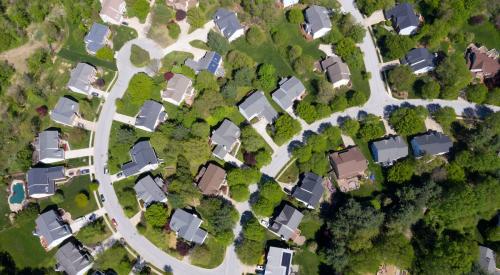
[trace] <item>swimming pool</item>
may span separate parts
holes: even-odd
[[[10,197],[9,202],[12,204],[21,204],[23,201],[25,197],[25,192],[24,188],[23,183],[17,182],[11,187],[12,193]]]

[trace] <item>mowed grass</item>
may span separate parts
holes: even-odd
[[[301,250],[301,251],[294,255],[293,258],[293,263],[299,265],[300,274],[314,275],[319,274],[320,268],[319,270],[320,263],[318,255],[314,253],[307,250]]]
[[[115,245],[107,250],[103,253],[98,256],[94,263],[93,269],[98,269],[103,271],[112,270],[116,272],[116,274],[129,274],[132,268],[134,259],[129,255],[127,251],[123,246],[119,244],[115,244]]]
[[[465,31],[472,32],[475,36],[474,41],[483,45],[484,45],[490,49],[494,48],[498,48],[500,44],[500,32],[495,28],[494,24],[488,21],[486,21],[480,25],[472,26],[467,24],[464,28]]]
[[[116,51],[120,50],[123,45],[128,41],[129,41],[138,37],[137,31],[136,30],[129,27],[124,26],[120,26],[118,27],[113,27],[112,29],[114,30],[113,35],[113,47],[115,51]]]
[[[126,215],[130,218],[139,212],[139,205],[136,198],[135,192],[133,188],[136,181],[136,177],[129,177],[129,178],[113,183],[113,186],[117,195],[119,201]]]

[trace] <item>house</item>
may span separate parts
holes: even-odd
[[[269,227],[270,231],[279,236],[283,239],[287,241],[291,239],[294,240],[300,236],[300,231],[298,227],[304,215],[298,210],[291,206],[286,204],[280,213],[271,222]]]
[[[57,262],[55,270],[70,275],[82,275],[86,274],[88,270],[92,267],[93,263],[93,259],[89,252],[84,249],[82,245],[75,242],[70,241],[61,246],[56,253],[56,258]]]
[[[275,91],[272,95],[273,100],[282,108],[288,112],[292,112],[293,105],[295,100],[300,100],[306,95],[306,90],[304,86],[300,80],[294,76],[287,79],[284,79],[279,82],[280,87]]]
[[[348,65],[342,61],[340,57],[336,56],[330,56],[320,62],[321,67],[324,72],[326,72],[328,79],[333,85],[334,88],[338,88],[342,86],[348,85],[350,82],[350,78],[351,74]]]
[[[167,115],[164,110],[166,110],[162,104],[152,100],[146,100],[140,110],[137,116],[136,115],[135,127],[150,132],[154,132],[158,125],[166,120]]]
[[[294,252],[293,250],[270,246],[267,255],[265,267],[265,271],[264,275],[290,275],[292,272],[292,259]]]
[[[96,68],[86,63],[78,63],[78,65],[72,70],[70,75],[70,79],[67,85],[70,90],[76,93],[83,94],[83,95],[92,96],[92,85],[95,81],[97,72]]]
[[[181,74],[176,74],[168,81],[166,89],[162,92],[161,96],[163,100],[178,106],[183,102],[186,101],[186,104],[191,105],[194,95],[194,89],[192,85],[192,80],[185,76]]]
[[[72,235],[71,229],[70,227],[55,210],[50,210],[43,213],[38,216],[35,221],[36,226],[34,232],[33,230],[33,235],[39,237],[42,246],[48,251],[57,246]]]
[[[453,146],[453,143],[450,138],[446,135],[442,133],[436,132],[433,131],[422,135],[416,136],[410,141],[413,153],[416,157],[420,157],[426,155],[432,155],[430,156],[440,155],[448,153]]]
[[[160,161],[157,157],[155,152],[148,141],[140,141],[135,144],[130,151],[131,161],[122,165],[122,171],[124,176],[126,177],[157,169],[159,165]]]
[[[75,124],[76,120],[79,116],[79,103],[70,99],[66,97],[60,97],[54,109],[50,112],[50,116],[52,120],[58,123],[63,124],[67,126],[72,126]]]
[[[361,152],[358,147],[352,147],[345,150],[337,152],[330,154],[330,161],[337,178],[338,179],[348,179],[364,175],[366,169],[368,168],[366,159]]]
[[[197,61],[192,60],[194,59],[189,58],[185,61],[185,65],[193,69],[196,74],[204,70],[206,70],[218,77],[223,77],[225,73],[222,64],[222,59],[221,55],[216,52],[212,51],[208,51],[202,58]]]
[[[240,37],[244,35],[244,29],[241,25],[239,21],[235,12],[222,8],[218,8],[213,17],[214,22],[217,27],[223,36],[227,38],[229,42],[231,42]]]
[[[434,70],[436,66],[436,56],[429,52],[428,48],[416,48],[409,51],[400,61],[402,65],[409,65],[412,70],[414,74],[420,74],[428,72]]]
[[[167,203],[167,198],[163,190],[164,184],[163,180],[159,177],[154,178],[148,175],[142,178],[135,184],[134,189],[136,193],[138,199],[143,201],[145,206],[149,205],[156,202]]]
[[[329,11],[325,7],[314,5],[312,5],[305,10],[305,18],[306,22],[304,28],[305,32],[310,35],[315,39],[320,38],[326,35],[332,28],[332,24],[330,18]]]
[[[102,0],[101,2],[102,8],[99,14],[102,20],[107,23],[112,24],[119,25],[122,23],[123,19],[123,14],[125,13],[126,9],[126,4],[125,0]]]
[[[317,206],[324,192],[323,180],[322,176],[309,172],[304,174],[299,186],[296,186],[292,194],[296,199],[303,203],[309,208],[313,209]]]
[[[227,154],[231,154],[232,152],[236,153],[237,149],[241,143],[239,139],[241,134],[240,129],[234,123],[227,119],[225,119],[222,123],[217,129],[212,132],[211,140],[211,144],[216,146],[214,150],[213,149],[213,154],[220,159],[224,159]]]
[[[489,248],[483,246],[479,246],[479,257],[478,262],[481,267],[487,274],[500,275],[500,269],[496,267],[496,255],[494,251]]]
[[[166,0],[166,4],[176,10],[181,10],[187,12],[190,8],[197,7],[198,5],[198,0]]]
[[[64,160],[65,152],[61,145],[61,140],[58,131],[54,130],[45,130],[40,133],[34,143],[36,159],[37,162],[48,163],[52,163],[59,162]]]
[[[32,198],[42,198],[50,196],[55,194],[56,187],[55,186],[57,182],[63,181],[66,179],[63,166],[57,166],[51,167],[30,168],[27,173],[27,186],[28,196]]]
[[[280,0],[281,4],[282,4],[283,8],[287,8],[291,6],[299,3],[299,0]]]
[[[204,195],[218,195],[222,186],[226,184],[226,171],[222,168],[214,164],[210,164],[206,167],[202,167],[202,168],[196,178],[198,188],[199,188]]]
[[[94,23],[84,39],[84,41],[86,45],[86,49],[89,54],[95,55],[99,49],[103,48],[107,43],[109,35],[110,35],[110,30],[108,26],[97,23]]]
[[[268,124],[272,124],[278,116],[278,114],[269,102],[262,91],[257,91],[252,94],[243,101],[238,107],[241,114],[250,122],[253,118],[264,119]]]
[[[395,136],[384,139],[370,143],[370,148],[373,158],[375,162],[380,164],[383,166],[387,166],[391,165],[396,161],[407,156],[408,156],[408,146],[404,140],[401,136]]]
[[[470,44],[466,52],[466,60],[470,71],[474,77],[483,80],[498,77],[500,70],[499,54],[496,49],[488,50],[486,47],[482,46],[478,48],[475,44]]]
[[[207,232],[199,227],[203,221],[194,214],[189,213],[182,209],[176,209],[170,220],[169,225],[170,229],[176,232],[177,236],[182,238],[189,242],[193,242],[197,244],[203,244],[207,236]]]
[[[393,27],[399,35],[411,35],[416,32],[419,25],[419,18],[414,11],[412,5],[408,3],[401,3],[384,12],[385,18],[392,21]]]

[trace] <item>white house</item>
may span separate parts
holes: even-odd
[[[306,9],[305,14],[305,18],[306,22],[304,27],[305,31],[315,39],[320,38],[324,36],[331,30],[332,26],[328,10],[324,7],[315,5],[313,5]]]
[[[227,38],[229,42],[231,42],[240,37],[244,35],[244,29],[241,25],[239,21],[235,12],[223,8],[219,8],[214,15],[213,20],[220,32]]]

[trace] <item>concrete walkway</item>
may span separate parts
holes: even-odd
[[[135,127],[136,118],[121,114],[117,113],[115,113],[113,117],[114,120],[122,123],[130,125],[134,127]]]

